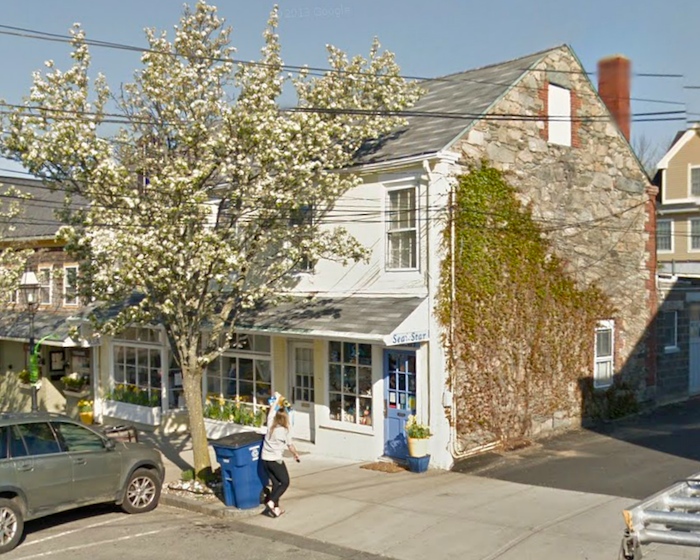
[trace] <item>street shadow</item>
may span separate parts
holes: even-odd
[[[456,461],[454,471],[532,485],[584,492],[642,499],[678,481],[700,474],[700,398],[693,395],[693,386],[700,388],[700,348],[695,358],[693,344],[697,338],[700,345],[700,279],[674,277],[660,280],[658,311],[626,363],[616,365],[616,373],[610,386],[601,388],[594,387],[592,377],[578,379],[581,396],[580,424],[572,430],[538,439],[528,447],[508,452],[498,449],[475,457]]]

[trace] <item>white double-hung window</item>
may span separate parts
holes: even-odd
[[[63,290],[63,297],[64,305],[78,305],[78,265],[70,265],[64,267]]]
[[[50,266],[42,267],[41,265],[38,269],[38,280],[40,284],[40,303],[45,304],[52,304],[52,271]]]
[[[394,188],[387,191],[386,216],[387,229],[386,248],[386,269],[391,270],[416,269],[418,260],[417,191],[415,185],[407,188]]]
[[[700,251],[700,219],[695,218],[689,220],[690,239],[690,243],[689,250],[693,252]]]
[[[691,166],[689,170],[690,187],[691,197],[700,197],[700,166]]]
[[[656,239],[657,247],[657,251],[662,252],[673,252],[673,224],[672,220],[658,220],[657,223]]]
[[[609,320],[599,321],[595,330],[595,348],[594,381],[594,388],[600,388],[607,387],[611,385],[613,381],[614,369],[614,321]]]

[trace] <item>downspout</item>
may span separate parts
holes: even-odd
[[[432,289],[430,269],[430,213],[430,187],[433,176],[430,167],[429,161],[423,159],[423,167],[428,176],[428,180],[426,183],[425,208],[426,248],[425,253],[426,257],[425,278],[425,283],[428,290],[429,310],[429,321],[432,308]],[[431,408],[431,380],[428,378],[427,389],[427,408],[428,424],[430,427],[432,421]],[[430,371],[431,359],[431,343],[427,343],[427,351],[426,362],[428,366],[428,371]]]

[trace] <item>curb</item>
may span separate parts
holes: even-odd
[[[204,503],[198,500],[175,495],[164,492],[160,495],[159,505],[163,505],[173,507],[220,518],[238,518],[251,517],[259,515],[264,511],[264,506],[261,505],[257,507],[248,509],[241,509],[231,506],[227,506],[222,503]]]

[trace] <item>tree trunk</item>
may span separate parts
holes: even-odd
[[[211,464],[203,416],[202,387],[202,369],[196,369],[183,367],[183,384],[188,413],[189,422],[192,441],[194,460],[194,471],[195,475],[199,480],[211,473]]]

